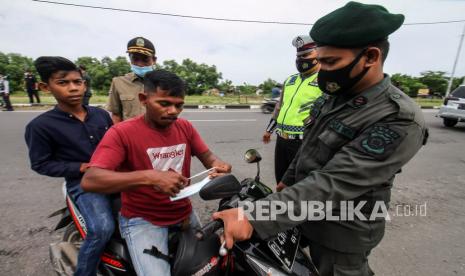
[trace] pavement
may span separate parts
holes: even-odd
[[[423,110],[430,132],[429,143],[407,164],[396,178],[392,193],[390,213],[392,218],[387,224],[385,238],[370,254],[370,265],[378,275],[465,275],[465,217],[463,213],[465,205],[465,179],[463,175],[465,163],[465,124],[460,123],[454,128],[445,128],[439,118],[434,117],[436,110]],[[52,232],[58,218],[46,218],[49,214],[64,206],[61,190],[62,179],[41,176],[30,170],[26,147],[23,139],[25,125],[42,111],[31,111],[0,112],[0,152],[2,157],[0,161],[0,275],[52,275],[48,253],[48,244],[59,241],[62,233]],[[262,181],[274,187],[273,161],[274,141],[265,146],[260,140],[270,116],[255,110],[194,110],[186,109],[182,116],[191,121],[214,153],[233,165],[233,172],[238,179],[255,176],[256,168],[254,164],[247,164],[243,159],[244,152],[251,147],[257,149],[262,154],[261,171]],[[203,222],[208,221],[218,202],[203,202],[196,195],[192,200]],[[192,165],[192,174],[203,171],[202,165],[196,159]],[[425,206],[426,213],[421,212],[421,206]]]

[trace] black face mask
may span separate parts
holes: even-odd
[[[350,76],[351,71],[360,60],[367,49],[364,49],[350,64],[342,68],[334,70],[329,71],[320,69],[318,76],[318,85],[321,91],[327,94],[332,95],[338,95],[344,92],[348,92],[354,85],[362,79],[367,72],[368,72],[369,68],[366,68],[356,76],[352,78]]]
[[[306,59],[298,58],[296,60],[296,66],[297,70],[301,73],[307,72],[318,64],[319,63],[315,61],[317,60],[313,58]]]

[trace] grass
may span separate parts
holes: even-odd
[[[231,105],[238,104],[260,104],[263,100],[264,96],[248,95],[241,95],[218,97],[220,96],[207,96],[194,95],[190,96],[186,96],[185,101],[186,104],[190,104],[197,105],[197,104],[204,105],[210,104],[213,105],[222,105],[227,104]],[[437,99],[415,98],[415,100],[420,106],[424,107],[428,107],[441,106],[444,100],[440,99]],[[10,95],[10,98],[13,104],[26,104],[30,102],[25,92],[16,92]],[[92,104],[104,104],[107,102],[108,96],[99,94],[95,94],[91,97],[90,102]],[[52,104],[56,103],[55,99],[51,95],[40,92],[41,102],[45,104]]]
[[[216,96],[206,96],[195,95],[191,96],[186,96],[185,101],[186,104],[198,104],[202,105],[211,104],[259,104],[263,101],[263,96],[250,95],[232,96],[226,96],[222,97]],[[14,104],[25,104],[29,103],[29,98],[25,92],[16,92],[10,95],[11,102]],[[107,102],[108,96],[104,95],[94,94],[90,99],[90,104],[104,104]],[[52,104],[56,103],[56,102],[52,95],[39,92],[41,101],[41,103],[48,104]]]
[[[415,98],[415,101],[422,107],[431,107],[440,106],[443,104],[443,100],[441,99],[433,99],[419,98]]]

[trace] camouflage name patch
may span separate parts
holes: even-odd
[[[391,128],[387,125],[379,125],[374,126],[367,131],[357,139],[356,145],[357,149],[381,161],[386,160],[390,156],[403,140],[407,133],[400,129],[395,130]]]

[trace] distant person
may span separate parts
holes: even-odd
[[[278,84],[275,85],[271,90],[271,98],[279,98],[281,94],[282,90],[282,85],[278,83]]]
[[[267,128],[262,138],[264,143],[269,143],[272,133],[276,128],[277,138],[275,149],[275,178],[277,183],[279,183],[295,156],[302,143],[304,127],[304,120],[309,117],[312,106],[316,99],[320,97],[322,93],[318,85],[318,73],[320,65],[317,59],[316,45],[309,35],[301,35],[293,39],[292,44],[296,49],[296,68],[298,73],[290,76],[284,83],[284,87]]]
[[[10,101],[9,96],[9,81],[8,81],[6,76],[0,75],[0,94],[1,94],[4,106],[3,111],[12,111],[14,110]]]
[[[92,97],[91,86],[91,79],[89,75],[86,71],[86,67],[83,65],[79,65],[79,68],[81,72],[83,79],[85,82],[86,86],[86,90],[83,97],[83,105],[88,106],[89,104],[90,98]]]
[[[131,72],[121,76],[113,78],[109,93],[109,98],[107,108],[112,114],[112,119],[115,124],[127,119],[135,117],[144,113],[146,108],[140,103],[138,96],[139,93],[143,93],[143,78],[146,73],[152,71],[155,64],[156,63],[155,48],[151,41],[142,37],[137,37],[130,40],[127,45],[127,52],[129,55],[131,66]]]
[[[60,57],[39,57],[34,63],[42,81],[39,85],[42,90],[49,92],[55,97],[57,104],[52,110],[43,113],[31,121],[26,127],[25,139],[29,150],[29,155],[32,169],[42,175],[65,178],[67,191],[76,203],[86,224],[87,232],[79,251],[75,276],[90,275],[96,275],[101,253],[104,251],[106,244],[114,231],[114,220],[110,200],[107,195],[83,192],[80,186],[82,175],[89,167],[89,162],[92,154],[107,130],[113,125],[109,114],[103,109],[82,105],[82,100],[86,87],[80,71],[77,66],[67,59]]]
[[[34,99],[33,98],[35,97],[37,103],[40,103],[40,99],[38,91],[37,82],[36,78],[33,73],[29,70],[27,70],[25,74],[25,79],[24,77],[25,83],[26,91],[28,95],[30,104],[32,104],[34,103]]]

